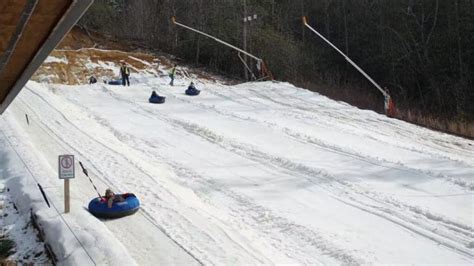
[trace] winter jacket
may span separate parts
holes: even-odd
[[[130,71],[129,67],[125,66],[123,66],[120,68],[120,72],[122,76],[128,76],[130,75]]]
[[[173,67],[173,68],[169,74],[170,76],[174,76],[176,72],[176,67]]]

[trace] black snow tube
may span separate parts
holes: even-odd
[[[196,96],[200,94],[200,90],[199,90],[195,88],[188,88],[185,92],[186,95],[192,96]]]
[[[122,85],[122,83],[123,85],[122,80],[112,80],[108,81],[108,84],[111,85]]]
[[[166,97],[160,96],[153,96],[149,98],[149,102],[151,103],[160,104],[165,103],[165,101]]]

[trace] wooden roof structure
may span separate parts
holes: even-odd
[[[26,83],[50,53],[59,43],[80,18],[88,8],[92,4],[93,0],[0,0],[0,115],[4,112],[8,106],[18,94]]]

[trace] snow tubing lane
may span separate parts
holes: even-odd
[[[192,96],[196,96],[200,94],[200,90],[194,89],[187,89],[185,92],[186,95]]]
[[[99,218],[120,218],[126,216],[131,215],[138,211],[140,207],[140,203],[138,199],[134,194],[130,193],[124,194],[117,194],[124,198],[124,201],[120,202],[114,202],[111,208],[108,208],[106,200],[98,197],[91,200],[88,207],[90,213]]]
[[[165,102],[166,97],[160,96],[156,97],[150,97],[149,100],[150,103],[161,104]]]

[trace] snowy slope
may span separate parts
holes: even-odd
[[[62,188],[54,173],[58,153],[72,153],[87,166],[101,191],[109,186],[118,191],[131,191],[140,196],[143,210],[131,217],[110,221],[100,221],[90,216],[82,231],[95,226],[114,236],[138,264],[157,262],[168,264],[263,264],[286,263],[311,264],[357,263],[415,263],[472,264],[474,256],[473,219],[474,197],[474,142],[432,131],[355,108],[285,83],[265,82],[226,86],[201,80],[196,86],[204,91],[197,98],[184,95],[185,80],[178,80],[179,86],[169,87],[166,80],[149,76],[138,76],[130,88],[97,84],[90,86],[66,86],[29,83],[0,122],[1,128],[6,134],[31,148],[51,174],[42,177],[56,187],[48,192],[60,204]],[[79,173],[73,184],[73,216],[81,220],[88,215],[85,207],[95,193],[85,177]],[[151,105],[146,101],[152,89],[168,98],[165,105]],[[21,149],[26,161],[35,161],[34,156]],[[99,250],[103,247],[89,242],[88,247]],[[25,123],[24,113],[29,114],[30,126]]]

